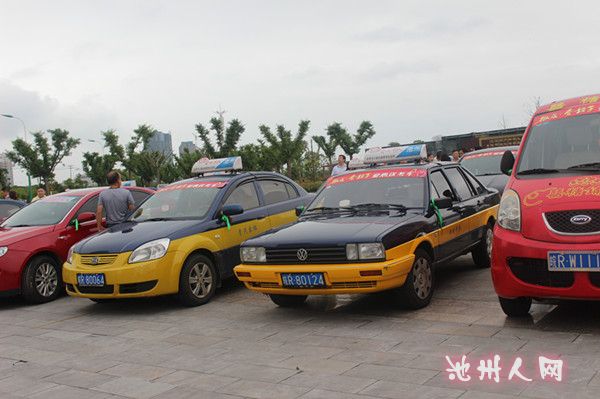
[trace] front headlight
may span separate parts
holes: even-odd
[[[170,243],[170,239],[166,238],[160,239],[148,242],[140,246],[132,252],[129,258],[128,263],[134,263],[153,260],[161,258],[166,254]]]
[[[361,243],[359,244],[347,244],[346,249],[346,255],[348,260],[366,260],[385,259],[385,249],[381,243]]]
[[[266,253],[265,248],[261,247],[242,247],[240,251],[240,257],[242,262],[257,263],[266,263]]]
[[[71,246],[68,252],[67,258],[66,262],[70,264],[72,264],[72,260],[74,251],[73,248],[75,246]]]
[[[517,231],[521,231],[521,217],[520,200],[518,194],[512,190],[506,190],[501,199],[498,212],[498,225],[508,230]]]
[[[4,246],[5,247],[0,247],[0,257],[5,255],[8,251],[8,248]]]

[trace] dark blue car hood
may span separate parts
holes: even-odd
[[[98,254],[119,253],[132,251],[144,243],[161,238],[170,238],[172,240],[201,232],[207,230],[207,223],[200,220],[172,220],[168,221],[149,221],[140,223],[130,222],[115,226],[100,233],[83,240],[77,244],[74,249],[75,253],[88,254]]]
[[[385,234],[406,223],[419,215],[409,213],[405,216],[351,217],[340,217],[324,219],[301,219],[295,223],[247,241],[242,245],[247,246],[263,246],[268,248],[291,247],[303,246],[307,247],[332,246],[348,243],[373,242],[380,241]]]

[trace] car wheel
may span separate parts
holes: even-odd
[[[30,303],[43,303],[53,301],[61,294],[62,284],[60,269],[56,260],[49,256],[42,255],[37,256],[30,260],[23,273],[22,288],[22,294],[26,301]]]
[[[415,253],[415,259],[411,270],[403,286],[398,289],[398,293],[400,298],[401,304],[411,309],[419,309],[425,307],[430,303],[434,290],[435,278],[432,259],[428,253],[422,249],[418,249]]]
[[[183,305],[190,306],[198,306],[206,303],[211,299],[215,292],[218,281],[216,270],[211,260],[205,256],[200,254],[196,254],[189,257],[186,261],[180,274],[179,289],[178,298]]]
[[[307,298],[307,295],[282,295],[270,294],[269,296],[272,301],[279,306],[289,308],[294,307],[298,307],[304,304]]]
[[[532,299],[527,297],[521,297],[512,299],[499,297],[499,301],[502,309],[505,314],[510,317],[524,317],[528,316],[532,303]]]
[[[477,246],[473,249],[472,253],[472,258],[476,266],[483,268],[489,268],[491,265],[491,261],[493,242],[493,224],[491,223],[486,226],[483,234],[483,238]]]

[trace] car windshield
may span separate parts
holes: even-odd
[[[401,205],[408,208],[423,208],[425,199],[424,185],[426,171],[414,169],[419,177],[389,177],[389,171],[376,171],[348,173],[334,178],[330,178],[323,189],[319,192],[307,210],[307,212],[314,211],[354,207],[362,205],[372,205],[376,204],[389,205]],[[398,170],[392,170],[391,173],[398,173]]]
[[[216,195],[226,182],[205,182],[203,183],[180,183],[168,186],[161,189],[141,205],[129,219],[138,222],[142,222],[150,220],[187,219],[200,219],[204,217],[210,208]]]
[[[476,176],[497,175],[503,174],[500,169],[500,164],[503,153],[497,153],[487,153],[468,155],[465,156],[459,164]]]
[[[2,225],[2,227],[19,227],[34,226],[53,225],[59,223],[69,212],[81,198],[80,196],[54,195],[46,197],[31,204],[25,207],[8,218]]]
[[[580,171],[600,171],[600,113],[595,113],[581,116],[552,120],[535,125],[530,131],[523,149],[517,169],[517,174],[523,175],[549,173],[572,173]]]

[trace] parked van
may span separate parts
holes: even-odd
[[[573,299],[600,300],[600,94],[556,102],[540,107],[532,118],[515,159],[509,150],[503,156],[501,168],[510,178],[501,200],[493,243],[492,276],[502,309],[508,316],[523,316],[528,314],[533,299]]]

